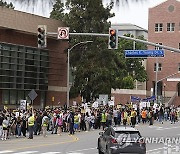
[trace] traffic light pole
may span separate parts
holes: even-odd
[[[142,40],[129,37],[118,35],[119,38],[121,38],[134,41],[137,42],[143,43],[149,45],[158,47],[168,50],[180,53],[180,50],[176,48],[171,47],[157,44],[152,42]],[[93,33],[69,33],[69,35],[80,36],[94,36],[105,37],[109,37],[109,34]],[[57,35],[57,33],[49,32],[47,32],[47,35]]]
[[[134,41],[137,42],[144,43],[145,44],[154,46],[169,50],[171,51],[178,52],[180,53],[180,50],[172,47],[161,45],[151,42],[142,40],[129,37],[123,36],[118,35],[119,38],[121,38]],[[82,35],[87,36],[96,36],[109,37],[109,34],[105,34],[93,33],[70,33],[70,35],[76,35],[74,36],[78,35],[79,36],[81,35],[84,36]]]

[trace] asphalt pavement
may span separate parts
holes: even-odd
[[[60,136],[56,134],[51,134],[49,133],[47,137],[39,136],[34,136],[34,139],[32,140],[25,138],[12,138],[8,140],[4,141],[0,141],[0,154],[7,154],[5,153],[14,154],[97,154],[97,139],[101,130],[92,130],[88,132],[78,132],[71,136],[66,133],[62,133],[62,135]],[[175,123],[177,124],[172,124],[171,125],[169,121],[163,123],[155,122],[155,124],[151,126],[147,124],[138,124],[136,127],[146,139],[149,139],[149,143],[147,143],[147,154],[164,154],[164,146],[165,148],[163,141],[167,138],[180,138],[180,122]],[[171,154],[175,154],[176,144],[172,143],[174,144],[171,144]],[[180,154],[180,152],[176,152],[176,154]],[[151,139],[154,138],[154,140]]]

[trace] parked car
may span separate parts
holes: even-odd
[[[100,136],[98,139],[98,148],[99,154],[114,154],[127,153],[142,154],[146,154],[146,146],[145,139],[143,138],[138,130],[132,127],[120,126],[113,126],[113,127],[106,128],[104,132],[100,132],[99,134]]]

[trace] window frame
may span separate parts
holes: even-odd
[[[155,32],[162,32],[163,30],[163,23],[155,23]]]
[[[174,32],[175,30],[175,23],[167,23],[167,32]]]

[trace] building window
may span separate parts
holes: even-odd
[[[159,47],[155,46],[155,50],[162,50],[162,47]],[[160,45],[164,45],[161,43],[156,43],[156,44]]]
[[[167,31],[175,31],[175,23],[167,23]]]
[[[2,90],[2,104],[7,105],[5,104],[9,104],[9,90]]]
[[[158,72],[162,70],[162,64],[160,63],[158,63],[158,69],[157,67]],[[156,71],[156,63],[154,63],[154,71]]]
[[[155,23],[155,32],[162,32],[163,28],[163,24],[161,23]]]

